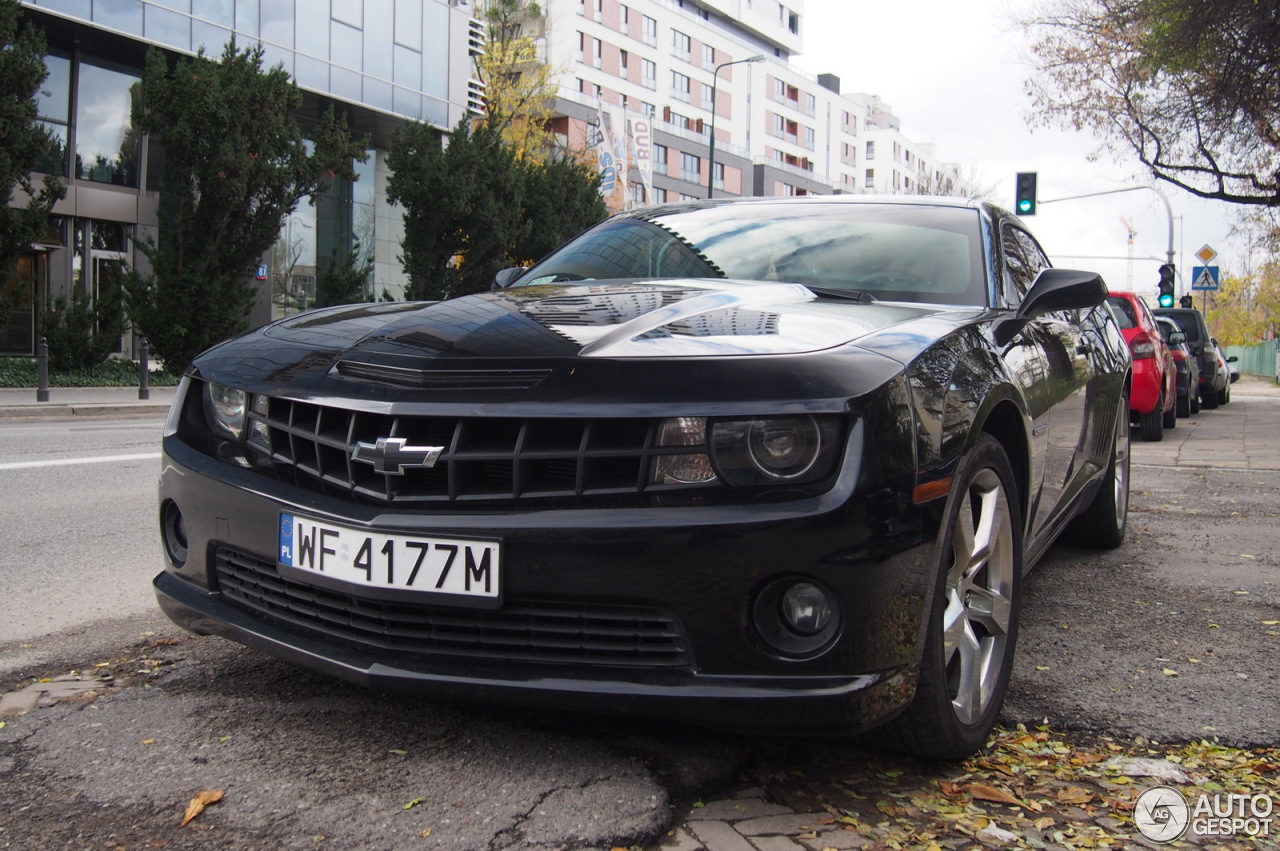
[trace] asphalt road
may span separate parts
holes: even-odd
[[[152,529],[154,466],[145,458],[67,467],[13,467],[54,434],[72,454],[145,455],[154,435],[136,421],[74,424],[89,431],[61,432],[66,423],[41,424],[39,435],[0,428],[0,486],[6,494],[0,528],[0,691],[71,673],[112,676],[111,686],[0,721],[0,848],[400,849],[606,848],[652,841],[673,818],[672,804],[728,792],[763,750],[776,767],[788,744],[712,734],[690,727],[377,694],[315,675],[218,639],[188,637],[157,615],[148,582],[157,568]],[[1280,466],[1251,451],[1247,433],[1280,435],[1280,397],[1239,394],[1233,404],[1184,423],[1161,444],[1136,443],[1129,539],[1115,552],[1054,548],[1029,579],[1024,626],[1005,719],[1162,740],[1188,740],[1214,734],[1230,745],[1274,745],[1280,741],[1278,653],[1280,574],[1274,520],[1280,512]],[[226,796],[182,830],[177,825],[189,798],[204,789],[222,789]],[[810,758],[818,745],[797,746],[797,760]]]

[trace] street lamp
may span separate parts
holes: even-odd
[[[708,199],[713,198],[715,152],[715,142],[716,100],[718,81],[718,75],[721,69],[735,64],[759,62],[766,59],[765,55],[758,54],[748,58],[721,63],[715,66],[713,73],[713,84],[711,94],[711,111],[710,134],[708,162]]]

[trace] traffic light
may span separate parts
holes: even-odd
[[[1179,300],[1180,307],[1185,309],[1193,307],[1193,297],[1189,294],[1184,294]]]
[[[1021,216],[1034,215],[1036,211],[1037,197],[1037,173],[1017,173],[1016,178],[1016,213]]]
[[[1159,292],[1158,303],[1160,308],[1172,308],[1174,304],[1174,267],[1170,264],[1162,264],[1159,268]]]

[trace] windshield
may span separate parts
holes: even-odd
[[[986,305],[978,210],[965,208],[896,204],[799,203],[754,203],[666,207],[611,219],[577,237],[532,268],[516,282],[516,286],[611,279],[723,278],[796,283],[825,290],[859,291],[883,300],[974,305]]]

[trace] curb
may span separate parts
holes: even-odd
[[[168,402],[144,402],[140,403],[81,403],[77,404],[41,403],[30,405],[0,407],[0,420],[15,421],[86,417],[165,416],[170,408]]]

